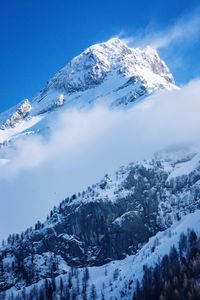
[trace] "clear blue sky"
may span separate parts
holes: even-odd
[[[72,1],[64,0],[8,0],[1,1],[0,9],[0,112],[17,103],[24,98],[30,98],[36,94],[44,85],[49,78],[73,57],[78,54],[86,47],[94,43],[105,40],[123,31],[127,34],[134,37],[135,33],[146,31],[143,29],[151,27],[157,30],[166,30],[175,23],[178,19],[192,11],[197,7],[199,0],[194,0],[188,1],[183,0],[179,1],[171,0],[166,1],[148,0],[137,0],[139,1],[127,0],[120,1],[114,0],[84,0],[76,0]],[[199,57],[200,49],[200,39],[196,38],[194,42],[185,44],[183,40],[172,47],[165,48],[160,50],[160,54],[167,62],[175,76],[178,83],[182,84],[195,77],[200,75],[200,61]]]

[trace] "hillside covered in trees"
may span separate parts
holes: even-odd
[[[169,255],[165,255],[160,262],[157,263],[155,267],[151,268],[144,266],[144,276],[141,284],[137,281],[137,288],[133,298],[135,300],[196,300],[200,299],[200,237],[192,230],[186,235],[181,233],[179,244],[179,249],[172,247]]]

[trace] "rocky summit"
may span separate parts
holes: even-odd
[[[43,89],[32,99],[23,100],[19,104],[5,112],[0,114],[0,145],[6,144],[17,136],[38,133],[44,134],[44,130],[47,126],[48,120],[51,113],[59,113],[64,110],[76,108],[81,109],[89,109],[95,105],[104,105],[113,108],[128,108],[138,101],[156,92],[163,90],[170,90],[176,88],[173,77],[165,63],[161,59],[156,51],[149,46],[142,49],[138,48],[131,48],[124,42],[118,38],[112,38],[106,42],[94,45],[88,48],[82,53],[73,59],[51,79]]]

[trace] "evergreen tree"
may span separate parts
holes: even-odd
[[[71,289],[72,287],[72,276],[71,271],[69,271],[68,280],[68,288]]]
[[[39,298],[39,300],[45,300],[43,290],[42,288],[40,291]]]
[[[94,284],[93,283],[91,287],[90,298],[92,300],[96,300],[97,299],[97,295],[96,288]]]

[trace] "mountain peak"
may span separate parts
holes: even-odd
[[[102,49],[106,49],[106,48],[111,50],[114,51],[119,50],[117,51],[121,50],[121,52],[124,48],[128,48],[128,46],[124,41],[117,37],[114,37],[104,42],[93,45],[88,48],[91,49],[97,49],[101,48]]]
[[[117,37],[114,37],[105,42],[90,46],[79,55],[74,58],[52,78],[42,90],[27,105],[27,101],[21,109],[21,103],[8,111],[0,115],[0,128],[4,130],[8,127],[16,127],[20,123],[24,122],[24,128],[30,128],[34,124],[45,117],[47,113],[58,109],[63,106],[66,108],[78,108],[90,107],[95,104],[103,104],[112,107],[130,107],[137,101],[155,92],[162,90],[168,90],[176,88],[173,77],[165,63],[159,56],[156,50],[148,46],[144,48],[131,48],[122,40]],[[9,136],[4,132],[2,138],[0,137],[0,141],[5,141]],[[14,131],[10,131],[9,138],[12,136]]]
[[[118,45],[122,44],[120,45],[125,45],[127,44],[123,42],[123,40],[118,37],[113,37],[111,38],[105,42],[107,44]]]
[[[100,83],[111,74],[117,77],[122,76],[125,78],[139,78],[141,81],[146,82],[149,87],[154,89],[153,85],[160,86],[160,88],[171,88],[175,83],[173,77],[165,63],[160,58],[156,50],[148,46],[142,49],[138,48],[131,48],[123,41],[116,37],[105,42],[93,45],[88,48],[69,62],[69,63],[54,76],[42,92],[42,98],[46,92],[50,90],[58,90],[66,94],[82,91],[92,88]]]

